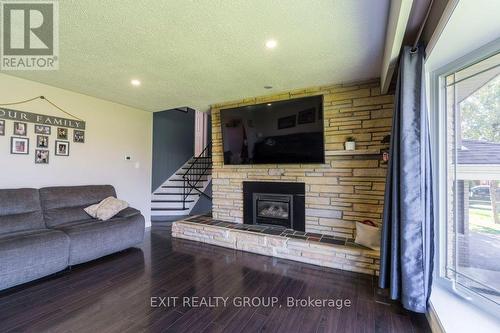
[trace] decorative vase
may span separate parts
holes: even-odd
[[[354,151],[355,149],[355,141],[346,141],[345,144],[345,150]]]

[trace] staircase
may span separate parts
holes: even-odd
[[[211,180],[212,170],[212,164],[211,143],[208,144],[200,155],[189,160],[158,188],[153,192],[152,196],[151,215],[159,217],[180,216],[189,215],[191,211],[202,195],[210,199],[212,198],[204,193]]]

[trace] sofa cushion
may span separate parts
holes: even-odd
[[[67,222],[59,225],[56,226],[58,227],[53,227],[55,231],[56,230],[63,231],[65,227],[66,228],[82,224],[87,223],[99,222],[96,219],[87,217],[87,219],[80,220]]]
[[[131,217],[136,215],[140,215],[141,213],[140,211],[136,209],[131,207],[127,207],[119,212],[119,213],[115,215],[115,218]]]
[[[0,234],[36,229],[44,228],[44,223],[40,205],[39,192],[37,189],[31,189],[25,188],[23,189],[4,189],[0,190]]]
[[[89,186],[51,187],[40,189],[40,198],[46,225],[49,227],[53,227],[70,222],[88,219],[89,215],[83,209],[97,203],[110,196],[116,197],[116,193],[114,189],[111,185],[91,185]]]
[[[70,241],[68,236],[62,232],[54,230],[42,229],[37,230],[21,231],[0,235],[0,290],[19,284],[34,280],[44,276],[52,274],[65,269],[68,265],[69,251]]]
[[[126,249],[143,241],[144,233],[144,217],[141,215],[136,215],[126,218],[114,218],[105,222],[94,220],[83,220],[79,223],[75,222],[71,222],[58,226],[57,229],[62,231],[70,237],[71,241],[69,260],[70,266],[88,261],[119,251]]]

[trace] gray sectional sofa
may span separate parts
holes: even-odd
[[[39,189],[0,189],[0,290],[40,278],[63,270],[69,266],[89,261],[116,252],[120,251],[141,243],[144,237],[145,219],[138,210],[129,207],[123,210],[110,220],[102,221],[91,218],[83,209],[110,196],[116,196],[115,189],[109,185],[97,185],[95,186],[51,187]]]

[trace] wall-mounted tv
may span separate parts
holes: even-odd
[[[324,147],[323,102],[323,95],[260,104],[220,110],[224,158],[224,164],[230,165],[249,164],[289,164],[312,163],[324,163],[325,158]]]

